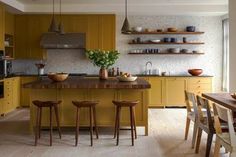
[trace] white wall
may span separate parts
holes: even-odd
[[[230,39],[230,56],[229,63],[230,61],[229,72],[230,76],[229,79],[229,83],[230,91],[236,91],[236,1],[234,0],[229,0],[229,19],[230,25],[229,23]]]
[[[143,48],[159,48],[164,49],[170,46],[162,46],[148,45],[144,46],[132,45],[128,45],[128,42],[138,36],[129,36],[121,34],[120,31],[123,21],[123,16],[118,15],[116,22],[117,23],[116,38],[117,49],[120,51],[121,55],[119,60],[115,66],[119,66],[121,71],[130,72],[134,74],[142,73],[145,68],[145,63],[148,61],[152,61],[154,68],[158,68],[164,71],[170,71],[172,75],[177,75],[181,74],[186,75],[189,68],[202,68],[205,75],[214,75],[214,87],[217,91],[221,89],[222,75],[222,25],[221,20],[223,19],[219,16],[208,17],[200,16],[144,16],[134,15],[128,17],[132,26],[139,26],[151,28],[162,28],[162,29],[173,26],[183,30],[187,25],[195,25],[199,31],[204,31],[205,35],[195,36],[187,36],[189,39],[194,40],[204,41],[206,45],[196,46],[181,46],[181,48],[188,48],[194,50],[202,50],[207,54],[200,56],[163,56],[157,55],[141,56],[132,56],[127,54],[130,49]],[[98,68],[94,67],[85,57],[83,53],[76,50],[50,50],[48,53],[46,72],[62,72],[81,73],[85,72],[91,74],[98,74]],[[14,71],[26,71],[29,73],[36,73],[37,71],[34,65],[35,61],[23,61],[19,60],[14,62],[15,64],[13,65]],[[166,37],[164,35],[162,36],[140,36],[144,39],[152,38],[153,39]],[[181,41],[183,36],[177,36]],[[170,47],[180,47],[171,45]]]

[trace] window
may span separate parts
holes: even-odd
[[[223,20],[223,70],[222,68],[223,72],[223,82],[222,87],[223,91],[228,92],[229,90],[229,21],[230,20],[227,19]]]

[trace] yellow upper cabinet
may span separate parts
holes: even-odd
[[[93,15],[89,15],[88,22],[88,31],[86,35],[86,48],[89,49],[99,49],[99,16]]]
[[[5,11],[4,7],[0,2],[0,50],[4,50],[4,40],[5,26]]]
[[[14,25],[15,27],[15,15],[11,13],[7,12],[5,12],[5,34],[13,35],[14,37],[15,30]]]

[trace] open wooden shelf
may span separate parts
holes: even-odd
[[[138,45],[138,44],[142,45],[149,44],[164,45],[197,45],[206,44],[203,42],[185,42],[187,43],[181,42],[157,42],[159,43],[151,42],[147,42],[135,43],[131,42],[128,44],[134,45]]]
[[[132,55],[203,55],[206,53],[171,53],[167,52],[153,53],[134,53],[130,52],[127,54]]]
[[[179,32],[137,32],[123,33],[121,34],[130,35],[169,35],[167,34],[174,35],[198,35],[206,33],[204,32],[188,32],[183,31]]]

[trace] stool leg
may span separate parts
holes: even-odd
[[[59,118],[58,107],[55,105],[54,107],[56,119],[58,131],[60,139],[61,139],[61,134],[60,123]]]
[[[40,134],[38,135],[40,140],[41,136],[41,126],[42,112],[42,108],[39,108],[39,126],[38,127],[39,133]]]
[[[93,120],[92,113],[92,107],[89,107],[90,117],[90,136],[91,142],[91,146],[93,146],[93,129],[92,118]]]
[[[133,111],[131,106],[130,108],[130,119],[131,131],[132,145],[133,147],[134,145],[134,137],[133,132],[134,134],[133,124],[134,126],[133,121]]]
[[[136,108],[132,107],[132,111],[133,121],[134,127],[135,139],[137,139],[137,133],[136,126],[136,122],[135,109]]]
[[[116,107],[116,110],[115,121],[114,134],[114,140],[116,138],[117,130],[118,116],[118,107]]]
[[[52,107],[50,105],[50,146],[52,146],[52,130],[53,132],[52,123]]]
[[[80,113],[79,107],[77,107],[76,120],[76,139],[75,146],[79,145],[78,144],[79,132],[79,111]]]
[[[120,117],[121,107],[118,107],[117,110],[118,110],[117,113],[118,115],[117,126],[116,130],[117,134],[117,142],[116,144],[118,147],[119,143],[119,137],[120,123]]]
[[[36,118],[35,131],[35,146],[37,146],[38,134],[38,128],[39,118],[39,114],[40,110],[39,112],[40,109],[37,107],[36,111],[37,110]]]
[[[95,129],[96,135],[97,140],[99,138],[98,135],[98,131],[96,119],[96,109],[94,105],[93,108],[93,116]]]

